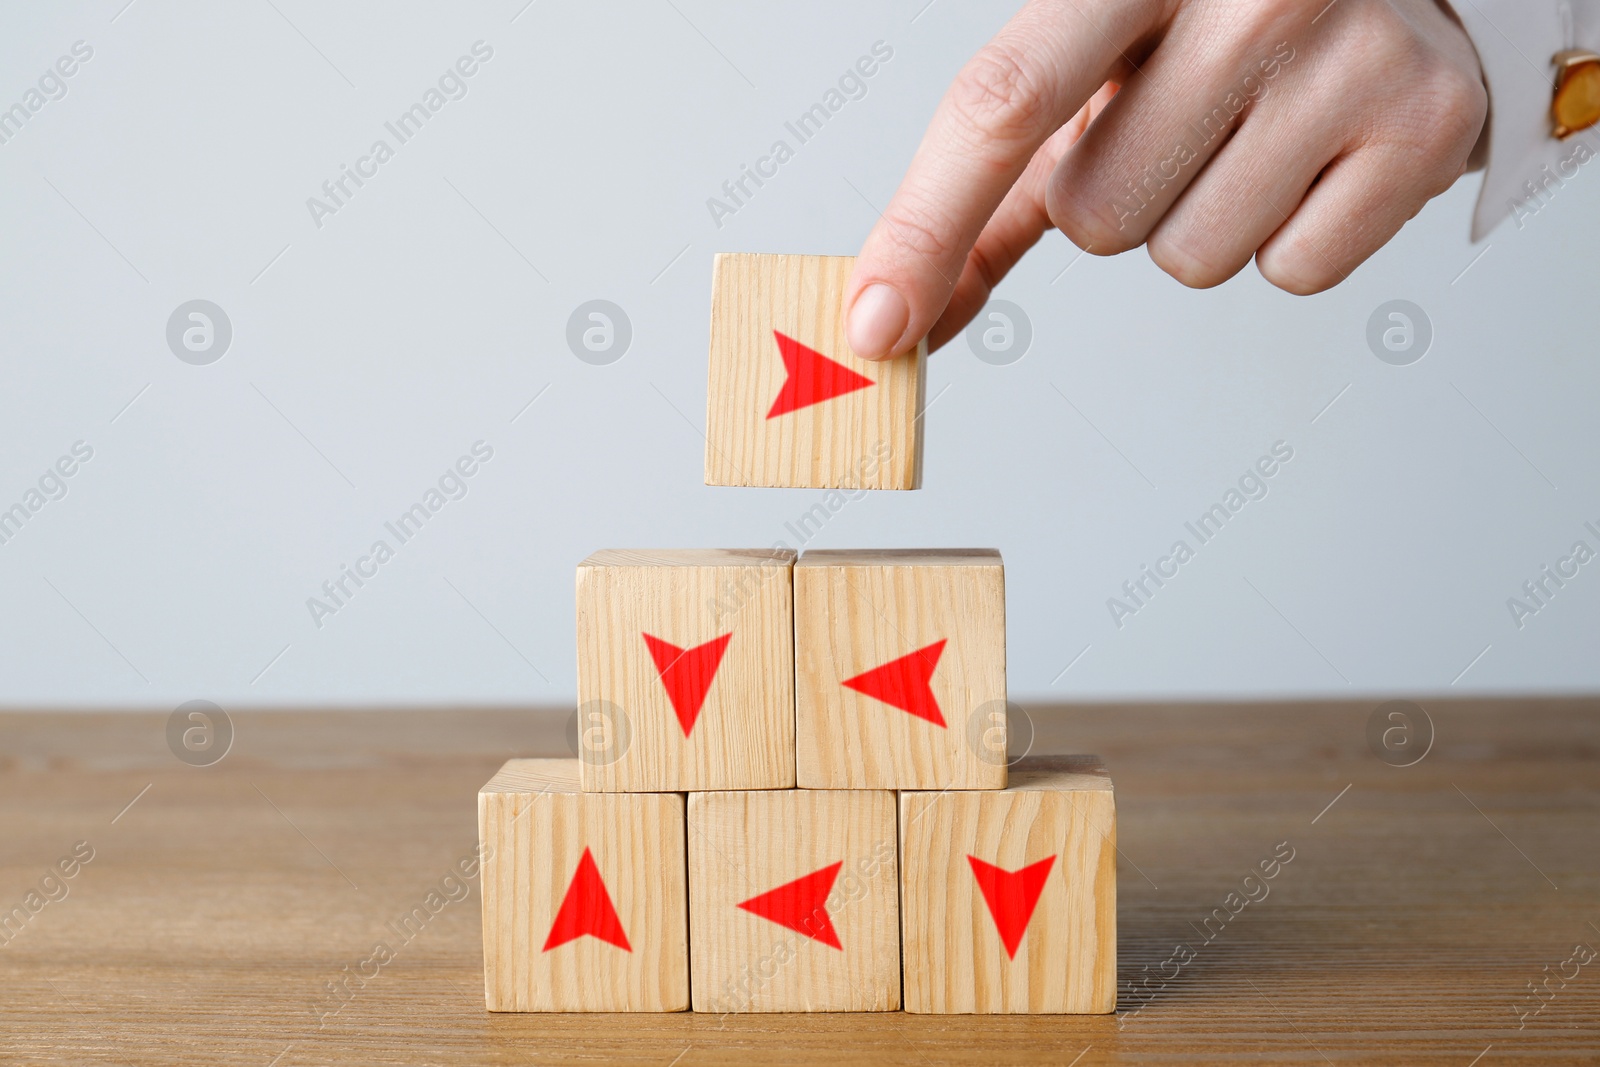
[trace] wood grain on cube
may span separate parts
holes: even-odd
[[[692,793],[689,798],[690,917],[694,1009],[701,1012],[890,1011],[900,1007],[900,962],[895,801],[890,791],[795,791]]]
[[[479,793],[485,996],[490,1011],[681,1011],[689,1004],[684,797],[677,794],[596,794],[580,792],[577,759],[513,759]]]
[[[887,361],[866,361],[854,355],[845,337],[841,306],[854,257],[757,254],[719,254],[714,268],[707,409],[706,483],[713,485],[915,490],[920,483],[926,340],[911,352]]]
[[[1098,757],[1024,757],[1012,770],[1010,786],[1002,791],[900,793],[905,1008],[912,1013],[1109,1013],[1116,1008],[1116,833],[1113,785]]]
[[[1001,557],[994,550],[807,551],[795,567],[797,782],[804,788],[999,789],[1006,784],[1005,712],[1006,680],[1004,577]]]
[[[600,791],[785,788],[794,786],[792,550],[699,550],[601,551],[584,560],[577,571],[578,745],[583,789]]]

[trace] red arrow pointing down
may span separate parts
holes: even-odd
[[[1009,957],[1013,959],[1033,914],[1055,859],[1053,855],[1015,871],[1008,871],[969,855],[968,859],[975,879],[984,898]]]
[[[731,632],[692,648],[684,649],[646,633],[642,634],[685,737],[690,736],[731,637]]]

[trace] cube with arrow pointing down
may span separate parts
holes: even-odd
[[[1094,756],[1029,756],[1018,761],[1003,791],[907,791],[899,794],[899,827],[903,860],[901,901],[905,1010],[920,1013],[1108,1013],[1116,1009],[1116,832],[1113,787],[1102,762]]]
[[[597,551],[578,565],[576,586],[578,702],[574,743],[585,791],[667,791],[786,788],[794,785],[792,565],[796,554],[790,550],[685,549],[615,550]]]

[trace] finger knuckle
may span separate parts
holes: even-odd
[[[1368,144],[1377,144],[1407,170],[1414,186],[1428,198],[1441,193],[1460,177],[1487,117],[1487,93],[1480,82],[1451,67],[1418,71],[1404,103],[1393,109],[1380,134],[1369,139]]]
[[[1432,170],[1448,171],[1450,181],[1457,177],[1488,116],[1488,93],[1469,56],[1421,36],[1385,5],[1365,6],[1355,28],[1360,35],[1353,43],[1363,61],[1350,69],[1365,85],[1350,90],[1368,100],[1370,120],[1365,141],[1399,141],[1415,151],[1418,162]]]
[[[887,232],[896,243],[913,254],[933,263],[944,263],[952,256],[954,245],[949,235],[955,233],[955,222],[934,206],[922,201],[903,198],[890,206],[883,216]]]
[[[1436,131],[1434,141],[1436,150],[1447,162],[1460,163],[1472,148],[1486,120],[1488,107],[1487,91],[1481,81],[1452,66],[1444,66],[1427,74],[1419,99],[1429,113],[1429,126]]]
[[[1059,208],[1051,212],[1052,223],[1070,240],[1081,249],[1096,255],[1116,255],[1138,247],[1142,242],[1142,231],[1135,232],[1124,220],[1120,226],[1117,220],[1086,207],[1075,206],[1065,209]]]
[[[1211,288],[1225,281],[1238,270],[1221,261],[1219,250],[1210,248],[1190,235],[1172,235],[1159,228],[1147,241],[1147,250],[1150,257],[1161,270],[1185,286],[1197,289]]]
[[[1302,32],[1310,16],[1316,14],[1316,8],[1303,0],[1253,0],[1248,3],[1230,5],[1229,20],[1231,29],[1230,38],[1249,51],[1255,51],[1264,42],[1270,48],[1273,43]]]
[[[978,52],[952,85],[951,102],[956,116],[979,141],[996,140],[1006,142],[1030,139],[1038,130],[1049,105],[1048,91],[1018,50],[1004,42],[991,42]]]
[[[1430,59],[1430,49],[1421,37],[1387,4],[1368,4],[1360,8],[1353,29],[1358,36],[1358,54],[1365,59],[1364,67],[1368,70],[1386,73],[1392,77],[1394,72],[1414,69]]]
[[[1158,213],[1154,204],[1103,196],[1085,190],[1085,182],[1068,173],[1058,173],[1053,181],[1046,207],[1051,223],[1081,249],[1099,255],[1121,254],[1140,245]]]
[[[1289,236],[1268,252],[1257,256],[1257,267],[1262,276],[1275,287],[1294,295],[1309,296],[1330,289],[1341,280],[1331,264],[1315,253],[1301,236]]]

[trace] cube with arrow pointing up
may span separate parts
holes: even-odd
[[[925,385],[926,341],[910,353],[882,362],[863,361],[850,350],[843,328],[842,302],[854,257],[758,254],[718,254],[714,270],[707,408],[705,483],[710,485],[873,489],[915,489],[920,485],[922,409]]]
[[[689,1007],[688,938],[686,915],[685,801],[676,793],[586,794],[579,787],[576,759],[512,759],[478,793],[486,1005],[490,1011],[680,1011]]]

